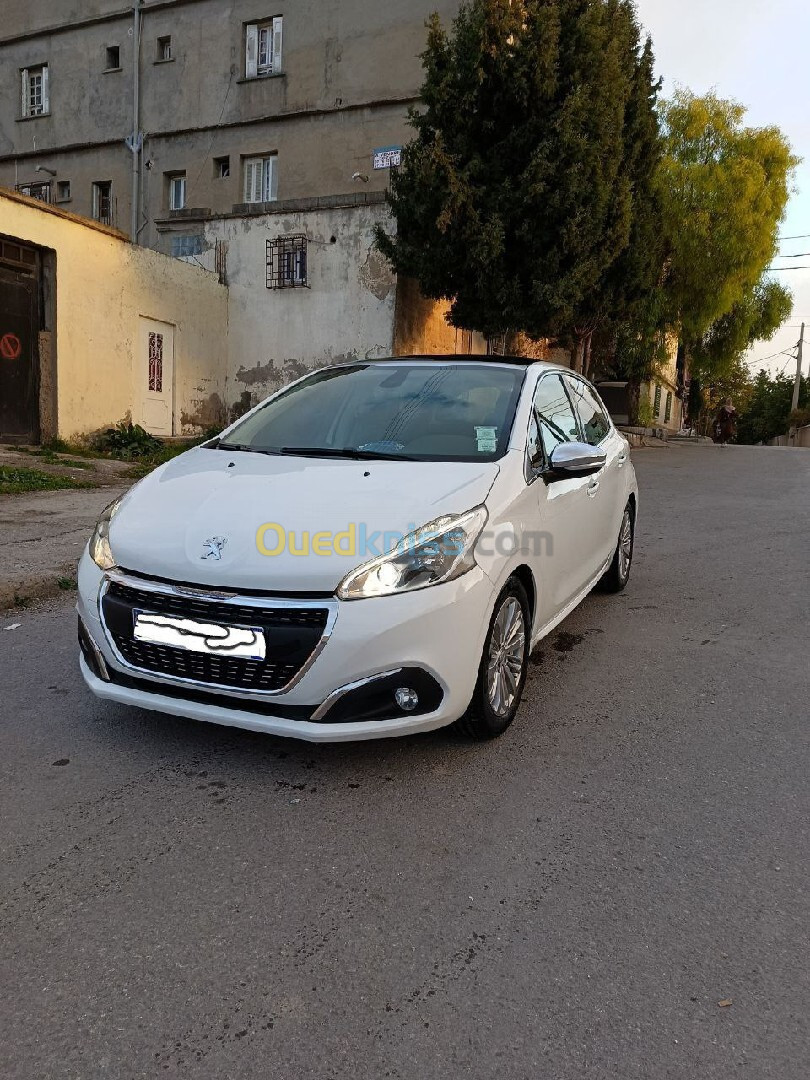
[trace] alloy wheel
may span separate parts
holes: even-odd
[[[497,716],[502,717],[509,713],[517,698],[523,665],[526,640],[526,628],[523,609],[516,596],[507,596],[500,608],[494,622],[490,640],[486,680],[487,694],[490,706]]]
[[[622,581],[626,580],[629,574],[633,551],[633,535],[631,515],[629,509],[625,509],[620,533],[618,554],[619,556],[619,573]]]

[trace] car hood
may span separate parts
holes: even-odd
[[[117,564],[124,569],[181,582],[227,588],[281,592],[333,592],[348,571],[390,549],[407,532],[445,514],[462,513],[483,502],[498,473],[498,463],[397,462],[298,458],[196,448],[155,470],[125,496],[110,526],[110,544]],[[262,533],[266,554],[260,552],[256,537],[264,525],[272,527]],[[312,553],[315,534],[327,533],[320,541],[321,554]],[[309,535],[310,554],[295,554],[306,549],[305,533]]]

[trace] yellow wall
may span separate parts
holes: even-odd
[[[449,325],[445,317],[450,304],[427,299],[421,295],[417,283],[412,279],[400,277],[397,284],[397,292],[393,351],[395,355],[440,355],[458,353],[486,353],[486,341],[479,333],[467,334]]]
[[[58,436],[68,438],[116,423],[128,413],[139,423],[138,365],[145,362],[138,344],[140,316],[174,325],[175,433],[190,433],[216,422],[211,415],[223,399],[227,354],[228,292],[211,273],[129,243],[122,235],[10,192],[0,191],[0,235],[56,253],[56,331],[53,347],[56,358]]]

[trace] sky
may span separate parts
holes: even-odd
[[[701,94],[713,88],[719,96],[735,99],[748,108],[746,123],[752,126],[778,126],[788,138],[795,154],[805,159],[796,172],[795,187],[780,234],[784,238],[780,244],[780,257],[810,252],[810,2],[806,0],[637,0],[639,18],[653,40],[659,75],[664,79],[663,96],[667,96],[678,84]],[[793,315],[770,342],[757,342],[746,359],[754,374],[763,367],[774,374],[782,370],[795,374],[795,358],[773,354],[794,348],[799,339],[801,321],[807,321],[806,337],[810,338],[810,257],[776,259],[774,266],[804,266],[808,268],[774,273],[774,277],[794,291]],[[805,349],[803,371],[806,376],[810,365],[810,344]]]

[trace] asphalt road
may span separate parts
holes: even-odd
[[[335,747],[298,744],[96,703],[79,685],[70,602],[0,620],[0,744],[3,892],[0,910],[0,1074],[4,1079],[184,1077],[243,1080],[486,1078],[802,1078],[810,1074],[808,638],[810,450],[682,447],[636,453],[643,500],[637,557],[630,588],[619,598],[593,596],[538,651],[523,712],[504,739],[479,747],[450,734]]]

